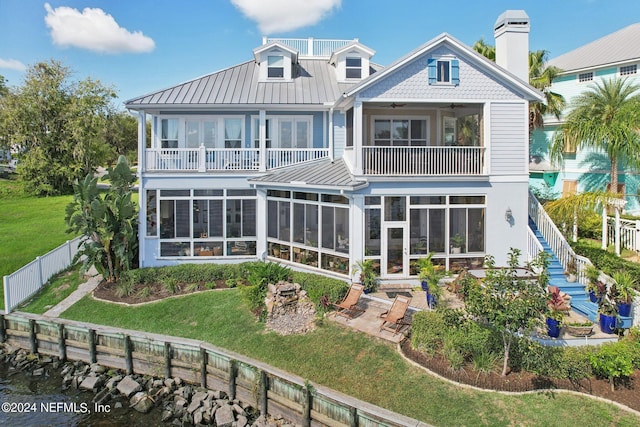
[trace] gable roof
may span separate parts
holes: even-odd
[[[343,159],[336,159],[335,161],[323,160],[298,166],[289,167],[255,178],[249,179],[250,183],[262,185],[274,185],[291,186],[337,189],[353,190],[367,186],[367,182],[363,180],[356,180],[349,170]]]
[[[523,96],[532,101],[545,101],[542,93],[517,77],[512,73],[486,58],[447,33],[443,33],[438,36],[425,43],[394,62],[380,71],[356,84],[343,94],[344,97],[349,97],[357,93],[379,81],[420,56],[442,44],[446,44],[451,48],[461,53],[471,61],[482,67],[490,73],[503,80],[521,92]]]
[[[555,58],[550,60],[548,64],[558,67],[566,73],[568,72],[607,65],[620,63],[640,59],[640,23],[636,23],[594,41]]]
[[[275,47],[290,53],[292,57],[292,60],[294,63],[297,62],[298,56],[298,51],[291,47],[276,41],[272,41],[257,48],[253,50],[255,61],[259,64],[260,54],[263,52],[270,50]]]
[[[337,81],[334,67],[327,63],[326,59],[300,59],[296,67],[295,76],[291,81],[277,81],[259,82],[259,66],[253,60],[184,83],[126,101],[127,108],[131,109],[169,106],[174,107],[187,106],[192,107],[228,106],[275,105],[279,104],[322,105],[335,102],[354,83],[342,83]]]
[[[375,54],[375,51],[360,43],[356,41],[352,42],[334,51],[331,55],[329,61],[330,64],[335,64],[337,56],[352,49],[357,50],[365,54],[370,58]]]

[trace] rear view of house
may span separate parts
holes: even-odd
[[[413,262],[433,251],[435,260],[450,269],[480,265],[485,254],[493,254],[502,264],[510,247],[527,249],[528,147],[528,102],[542,100],[541,94],[527,84],[529,19],[524,11],[506,11],[495,24],[498,66],[445,32],[383,68],[373,62],[374,50],[356,40],[265,39],[246,63],[128,101],[126,107],[139,113],[140,235],[140,265],[144,267],[189,262],[231,262],[260,259],[274,260],[312,271],[348,278],[356,260],[373,259],[382,280],[406,280],[414,276]],[[151,148],[145,147],[145,120],[152,120]]]

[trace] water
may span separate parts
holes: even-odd
[[[96,407],[92,401],[94,394],[90,392],[70,389],[62,392],[62,378],[59,370],[47,369],[50,375],[46,377],[32,377],[14,370],[4,363],[0,361],[0,426],[20,427],[27,426],[124,426],[132,427],[139,426],[154,426],[161,425],[161,408],[156,407],[148,414],[141,414],[134,410],[128,408],[127,400],[121,400],[124,408],[115,408],[116,400],[111,400],[102,408]]]

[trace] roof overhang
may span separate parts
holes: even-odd
[[[292,62],[296,63],[298,58],[298,51],[286,45],[276,41],[268,43],[257,48],[253,50],[254,56],[256,63],[260,63],[260,55],[264,52],[268,51],[274,48],[278,48],[285,51],[290,53],[292,58]]]
[[[329,62],[331,64],[335,64],[338,56],[345,52],[355,49],[369,58],[371,58],[375,53],[375,51],[360,43],[356,41],[344,46],[332,52]]]

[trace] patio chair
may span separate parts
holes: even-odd
[[[349,319],[353,318],[357,313],[361,313],[365,311],[365,310],[357,306],[359,301],[360,297],[364,290],[364,286],[360,284],[352,284],[348,292],[343,301],[337,304],[333,304],[336,308],[336,316],[340,315],[345,317]]]
[[[380,315],[383,320],[380,331],[384,329],[395,333],[394,335],[398,333],[403,326],[411,324],[405,319],[405,316],[411,300],[411,298],[403,295],[397,295],[394,300],[390,309]]]

